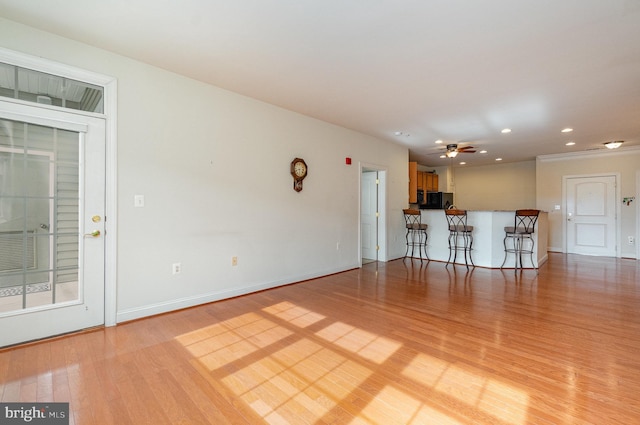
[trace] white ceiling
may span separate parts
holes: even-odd
[[[498,156],[509,162],[533,159],[536,155],[603,149],[604,141],[625,140],[623,148],[640,144],[640,0],[190,0],[170,1],[148,0],[0,0],[0,16],[74,39],[294,111],[407,146],[412,159],[429,166],[448,165],[449,160],[439,158],[436,139],[487,150],[487,154],[462,154],[457,157],[472,166],[493,163]],[[571,134],[560,133],[565,126],[575,129]],[[513,129],[508,135],[499,132],[506,127]]]

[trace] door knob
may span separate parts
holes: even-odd
[[[94,237],[99,237],[101,234],[100,230],[95,230],[89,233],[84,234],[85,237],[89,236]]]

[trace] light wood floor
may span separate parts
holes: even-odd
[[[537,276],[531,269],[520,273],[479,268],[468,272],[461,266],[445,268],[444,263],[411,261],[367,264],[361,269],[126,324],[0,351],[0,395],[2,401],[70,401],[73,424],[437,424],[639,424],[640,420],[640,272],[639,261],[552,254]]]

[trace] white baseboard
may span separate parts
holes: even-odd
[[[547,262],[548,260],[548,253],[546,253],[546,254],[538,259],[538,267],[543,264]]]

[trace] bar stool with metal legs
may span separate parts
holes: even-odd
[[[515,260],[514,268],[517,273],[518,267],[523,270],[522,254],[529,254],[531,262],[533,268],[538,272],[538,266],[534,261],[533,257],[535,244],[532,236],[534,232],[539,213],[539,210],[533,209],[521,209],[515,211],[514,222],[514,226],[505,226],[505,237],[503,242],[504,246],[505,254],[504,260],[500,268],[502,269],[506,263],[508,254],[513,252]],[[510,243],[508,247],[508,240]]]
[[[404,209],[403,211],[406,225],[406,250],[404,258],[408,256],[410,247],[411,249],[411,257],[414,257],[415,248],[418,248],[418,255],[422,263],[423,260],[422,252],[424,249],[424,255],[427,260],[429,260],[427,252],[427,243],[428,235],[427,233],[428,225],[421,222],[421,212],[416,209]]]
[[[473,246],[473,236],[472,234],[474,227],[467,224],[467,211],[454,208],[444,210],[447,221],[449,232],[449,236],[448,240],[449,246],[449,257],[447,261],[447,267],[451,260],[453,254],[453,263],[455,264],[457,257],[457,252],[461,250],[464,254],[465,266],[469,269],[469,261],[474,268],[475,266],[471,257],[471,253]]]

